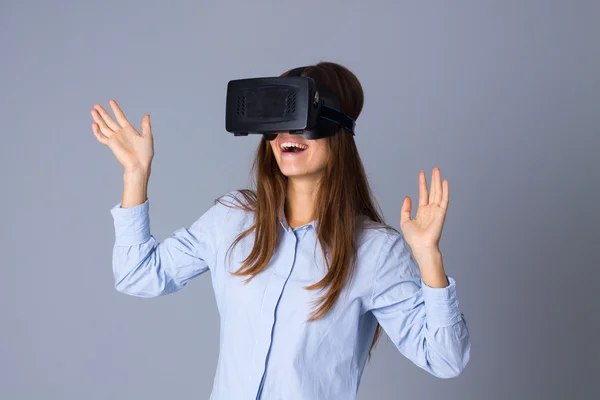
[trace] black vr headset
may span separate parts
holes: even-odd
[[[226,130],[237,136],[246,136],[250,134],[262,134],[266,140],[271,141],[277,136],[277,132],[288,132],[292,134],[302,134],[304,138],[311,140],[330,136],[341,129],[354,135],[355,121],[348,115],[340,111],[340,104],[337,98],[323,88],[320,88],[312,78],[300,76],[306,67],[294,68],[286,77],[270,77],[233,80],[228,83],[226,105]]]

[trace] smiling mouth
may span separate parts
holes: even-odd
[[[285,148],[281,151],[284,153],[299,153],[304,151],[305,149],[294,147],[290,147],[292,148]]]
[[[282,153],[300,153],[304,151],[309,147],[306,145],[295,143],[283,143],[280,147]]]

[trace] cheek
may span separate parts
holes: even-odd
[[[328,153],[328,148],[326,143],[318,143],[313,147],[312,151],[311,158],[321,164],[326,162],[327,161]]]
[[[318,148],[318,150],[321,156],[325,158],[327,158],[327,156],[329,152],[329,148],[328,143],[326,139],[319,139]]]

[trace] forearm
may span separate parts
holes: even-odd
[[[423,250],[412,251],[421,273],[423,282],[428,286],[434,288],[446,288],[449,284],[443,265],[442,253],[438,249],[429,249]]]
[[[146,168],[140,168],[129,171],[125,171],[123,176],[124,186],[122,197],[121,208],[127,208],[132,207],[144,203],[147,199],[147,190],[150,173],[150,167]]]

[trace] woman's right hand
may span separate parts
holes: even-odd
[[[99,142],[109,147],[119,162],[124,168],[126,172],[131,172],[139,170],[149,171],[154,154],[153,143],[153,138],[151,130],[149,113],[143,117],[141,122],[142,134],[137,131],[126,118],[115,100],[110,100],[109,103],[113,111],[118,123],[115,122],[102,106],[96,103],[91,111],[92,118],[96,121],[92,125],[93,132]]]

